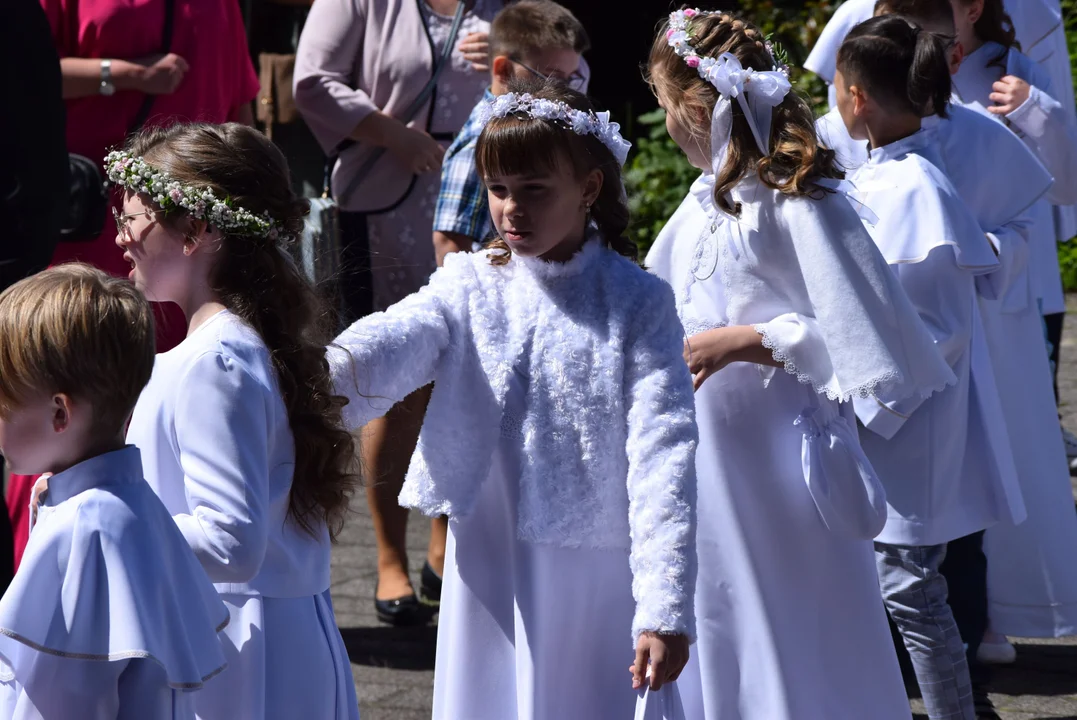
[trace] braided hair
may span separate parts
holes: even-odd
[[[715,180],[714,200],[717,206],[730,215],[738,216],[740,208],[728,200],[729,192],[753,170],[764,185],[788,195],[818,197],[824,191],[812,181],[819,178],[842,178],[843,174],[835,162],[835,152],[818,144],[812,111],[798,93],[791,90],[773,111],[769,155],[761,154],[739,104],[732,103],[733,125],[725,162]],[[647,78],[652,90],[670,115],[705,148],[709,147],[711,115],[718,100],[717,90],[677,55],[667,41],[668,20],[659,26],[650,55]],[[776,62],[767,47],[765,36],[757,27],[731,13],[701,13],[691,19],[692,46],[700,57],[717,57],[727,52],[737,57],[744,67],[762,71],[772,70]]]

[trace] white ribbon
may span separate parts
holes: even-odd
[[[748,123],[760,151],[765,157],[771,153],[769,141],[773,108],[779,105],[791,89],[791,85],[785,73],[778,71],[758,71],[751,68],[744,68],[737,57],[727,52],[716,58],[702,58],[698,65],[698,73],[718,90],[719,98],[713,111],[711,128],[712,168],[716,175],[720,173],[725,157],[732,130],[732,99],[737,100]]]

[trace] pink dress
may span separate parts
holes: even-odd
[[[171,51],[186,60],[190,68],[174,94],[156,96],[147,125],[165,125],[186,121],[225,122],[233,118],[237,107],[256,98],[260,85],[249,56],[243,23],[236,0],[175,0]],[[165,0],[40,0],[50,24],[59,57],[135,59],[161,53]],[[102,162],[107,150],[124,142],[129,126],[143,103],[143,93],[125,90],[109,97],[98,95],[66,100],[68,151]],[[109,216],[100,236],[92,241],[59,243],[51,264],[82,261],[118,276],[126,276],[129,269],[115,243],[115,226]],[[28,502],[34,477],[13,475],[6,494],[15,537],[16,569],[28,537]],[[186,320],[174,305],[158,306],[158,351],[164,351],[176,345],[186,334]]]

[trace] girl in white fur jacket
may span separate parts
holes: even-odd
[[[534,88],[532,94],[509,93],[494,100],[476,152],[476,168],[488,187],[491,214],[499,236],[483,253],[450,255],[425,288],[382,313],[359,320],[339,337],[331,353],[338,391],[349,397],[348,424],[358,428],[416,389],[434,381],[433,397],[399,502],[431,515],[446,514],[451,518],[440,619],[433,718],[629,718],[647,672],[652,690],[675,678],[687,661],[693,623],[696,432],[691,378],[682,357],[683,334],[670,287],[628,259],[630,243],[621,237],[629,219],[619,174],[628,146],[606,113],[595,114],[584,96],[561,87]],[[631,687],[625,674],[635,642]]]

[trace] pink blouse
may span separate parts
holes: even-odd
[[[173,94],[155,96],[147,125],[166,125],[181,121],[225,122],[232,118],[236,107],[257,97],[260,83],[250,59],[247,42],[237,0],[174,0],[174,22],[170,51],[184,58],[190,68]],[[165,0],[40,0],[51,26],[56,47],[61,57],[136,59],[161,52]],[[68,150],[102,162],[108,149],[122,143],[145,95],[137,91],[119,91],[110,97],[98,95],[66,100]],[[79,258],[111,273],[125,275],[128,269],[114,243],[115,229],[109,219],[101,237],[91,242],[59,244],[53,263]]]

